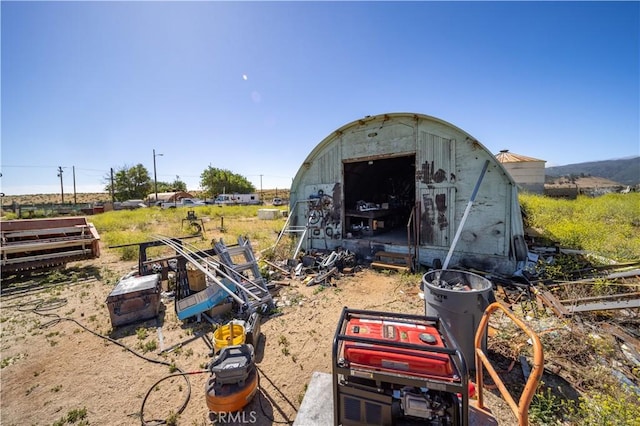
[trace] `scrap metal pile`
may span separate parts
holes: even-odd
[[[610,349],[609,358],[602,367],[610,370],[611,377],[615,378],[623,385],[634,383],[632,387],[637,390],[637,367],[640,363],[640,261],[618,263],[599,258],[594,260],[591,254],[577,250],[555,248],[531,247],[529,255],[535,270],[525,271],[522,276],[508,277],[475,271],[490,279],[496,289],[495,293],[509,309],[519,312],[530,321],[549,350],[545,357],[545,370],[567,381],[575,389],[583,391],[587,373],[603,363],[602,357],[589,352],[590,342],[600,345],[607,344]],[[494,350],[510,356],[513,350],[505,342],[504,347],[494,344]],[[576,266],[574,270],[559,270],[563,264]]]
[[[237,412],[249,403],[257,391],[258,383],[258,374],[255,367],[255,352],[260,339],[260,327],[262,316],[270,314],[274,307],[273,299],[260,272],[250,242],[242,237],[238,237],[238,245],[227,246],[222,240],[214,243],[213,249],[201,250],[180,239],[156,236],[154,241],[139,244],[139,269],[121,279],[107,299],[113,328],[158,316],[161,295],[166,299],[173,298],[176,314],[179,320],[190,322],[205,319],[213,325],[213,341],[204,333],[197,335],[196,339],[203,338],[210,348],[211,359],[207,368],[210,376],[205,388],[205,397],[211,420],[215,421],[221,413]],[[157,246],[168,246],[176,254],[162,258],[147,259],[146,249]],[[168,353],[186,342],[182,342],[169,348],[161,348],[159,354]],[[161,289],[165,284],[169,287],[170,280],[173,289]]]
[[[98,258],[100,254],[99,243],[100,237],[94,226],[83,217],[70,217],[66,218],[44,219],[11,220],[2,222],[0,251],[1,255],[1,265],[3,274],[12,273],[28,273],[33,271],[49,269],[64,266],[67,262]]]
[[[333,279],[337,279],[342,275],[350,275],[364,268],[358,261],[355,254],[347,250],[340,249],[329,252],[330,253],[315,251],[300,255],[298,260],[290,259],[279,263],[262,260],[270,267],[269,273],[274,284],[286,284],[279,280],[279,278],[291,278],[301,280],[306,286],[321,285],[331,285]]]

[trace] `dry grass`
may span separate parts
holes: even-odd
[[[22,204],[53,204],[62,202],[61,194],[36,194],[14,195],[6,196],[2,198],[2,205],[8,205],[13,203]],[[110,193],[105,192],[97,193],[83,193],[71,194],[64,193],[64,199],[65,203],[73,203],[74,201],[79,204],[102,202],[106,202],[111,201]],[[289,196],[289,189],[266,189],[261,192],[258,191],[261,195],[262,200],[268,205],[275,196],[288,200]],[[203,191],[188,191],[195,197],[204,197]]]
[[[21,204],[54,204],[62,202],[61,194],[35,194],[8,196],[2,197],[2,205],[9,205],[14,203]],[[65,203],[73,203],[74,201],[79,204],[102,202],[110,201],[110,195],[107,193],[79,193],[75,195],[65,193],[64,198]]]

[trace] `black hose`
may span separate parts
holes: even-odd
[[[12,307],[22,312],[33,312],[41,316],[53,319],[40,325],[40,328],[47,328],[57,324],[63,321],[69,321],[74,323],[81,328],[95,336],[117,345],[136,356],[144,360],[155,364],[164,365],[174,368],[179,372],[165,376],[154,383],[149,389],[143,399],[140,410],[141,426],[151,426],[167,424],[165,419],[160,420],[156,419],[145,421],[144,416],[144,407],[149,396],[155,387],[162,382],[170,378],[179,376],[184,377],[187,387],[187,393],[183,402],[175,414],[179,415],[186,409],[191,395],[191,386],[188,376],[198,374],[210,373],[210,370],[201,370],[190,372],[185,372],[169,362],[150,358],[143,355],[116,340],[98,333],[88,328],[73,318],[61,317],[57,314],[44,312],[59,308],[63,306],[67,303],[67,299],[53,299],[46,301],[39,299],[24,303],[4,307]],[[292,424],[292,421],[277,421],[266,413],[259,394],[258,399],[261,410],[264,416],[273,423],[280,424]],[[260,377],[263,373],[256,365],[258,385],[258,389],[262,390],[260,383]]]
[[[286,421],[277,421],[272,417],[267,414],[263,406],[262,401],[262,400],[259,393],[258,398],[260,408],[263,414],[270,422],[278,424],[293,424],[293,421],[288,420]],[[256,370],[258,383],[257,383],[259,391],[263,389],[260,385],[260,378],[261,374],[263,374],[261,370],[256,366]],[[294,406],[287,400],[294,409],[295,411],[295,406]]]
[[[166,424],[166,420],[152,420],[156,423],[147,423],[144,419],[144,408],[146,400],[148,396],[158,383],[171,377],[177,376],[181,376],[185,378],[187,389],[187,393],[183,402],[176,414],[182,413],[188,404],[191,394],[191,387],[190,382],[187,376],[193,374],[209,373],[207,370],[191,372],[186,372],[168,362],[147,357],[137,352],[116,340],[98,333],[88,328],[73,318],[62,317],[54,313],[42,313],[50,310],[62,307],[67,303],[67,299],[53,299],[46,301],[41,299],[37,299],[32,301],[20,304],[13,305],[5,307],[13,307],[22,312],[32,312],[44,317],[53,319],[40,325],[41,329],[50,327],[64,321],[69,321],[74,323],[81,328],[95,336],[117,345],[136,356],[144,360],[155,364],[164,365],[176,369],[179,373],[172,374],[161,379],[152,386],[147,393],[142,403],[140,413],[141,425],[148,426],[158,424]]]
[[[145,426],[159,425],[166,424],[166,420],[157,420],[157,419],[146,421],[144,419],[144,408],[147,400],[149,396],[155,387],[162,382],[170,378],[180,376],[184,377],[188,385],[188,389],[187,396],[183,404],[180,408],[175,414],[179,414],[185,409],[188,402],[190,398],[190,383],[187,377],[189,375],[201,374],[210,372],[207,370],[202,370],[190,372],[183,372],[179,369],[177,369],[181,372],[177,373],[171,374],[162,378],[156,382],[150,387],[145,396],[142,402],[140,413],[141,420],[141,424]]]

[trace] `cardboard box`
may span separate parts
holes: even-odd
[[[156,317],[159,313],[160,301],[160,283],[158,274],[130,277],[120,280],[114,289],[107,298],[106,303],[109,310],[112,327],[116,327],[152,318]]]
[[[232,302],[225,302],[214,307],[209,310],[208,315],[212,317],[213,318],[217,317],[222,316],[232,311],[232,306],[233,306]]]
[[[187,274],[189,286],[190,290],[197,292],[204,290],[206,287],[206,278],[204,272],[197,269],[187,270]]]

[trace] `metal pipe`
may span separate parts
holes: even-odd
[[[242,305],[245,305],[245,301],[230,290],[219,280],[209,271],[201,265],[186,251],[176,243],[172,240],[165,237],[159,236],[155,238],[173,248],[179,253],[211,279],[239,303]]]
[[[473,204],[483,178],[489,164],[489,160],[486,160],[483,167],[479,177],[463,215],[448,253],[443,264],[442,269],[447,269],[448,265],[453,253],[454,249],[457,244],[459,238],[471,208]]]
[[[231,281],[248,295],[260,302],[260,298],[255,295],[239,282],[223,271],[214,264],[204,257],[199,255],[193,250],[188,250],[166,237],[158,236],[156,238],[173,248],[180,254],[182,255],[210,278],[218,285],[224,287],[227,292],[230,292],[221,281],[220,281],[209,271],[197,262],[193,257],[194,256],[198,259],[204,262],[218,273]],[[231,270],[240,277],[244,278],[239,272]],[[239,303],[245,303],[243,301]]]

